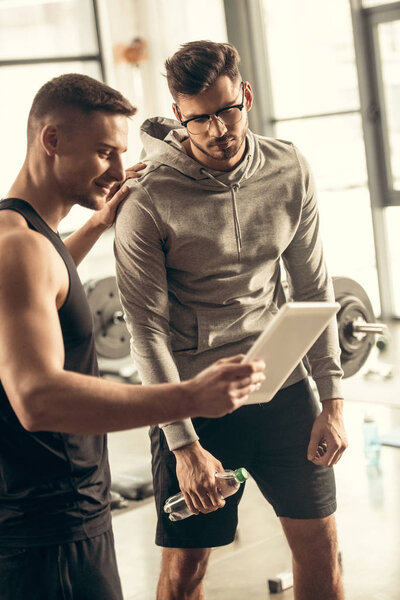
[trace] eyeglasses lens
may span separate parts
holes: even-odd
[[[238,108],[228,108],[220,112],[216,118],[228,128],[232,126],[236,123],[240,121],[242,115],[242,111]],[[203,117],[201,118],[192,120],[187,124],[187,128],[189,132],[195,135],[198,134],[205,133],[208,129],[210,125],[212,117]]]

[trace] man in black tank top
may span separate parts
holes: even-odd
[[[151,386],[134,386],[99,379],[94,346],[92,318],[76,268],[103,231],[112,225],[118,205],[130,192],[125,188],[115,191],[125,178],[121,156],[127,144],[127,118],[136,111],[123,95],[88,76],[70,74],[53,79],[41,88],[34,99],[28,120],[28,147],[26,159],[6,198],[0,202],[0,599],[5,600],[55,600],[61,598],[85,600],[121,600],[122,595],[114,553],[109,502],[110,477],[105,432],[198,416],[221,416],[238,408],[263,379],[262,363],[241,364],[241,356],[221,361],[186,382]],[[86,225],[63,242],[57,233],[59,222],[76,203],[96,211]],[[215,511],[224,501],[211,497],[203,512]]]

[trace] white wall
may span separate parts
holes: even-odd
[[[223,0],[97,0],[101,25],[103,48],[106,64],[107,82],[127,96],[139,110],[130,123],[129,146],[125,159],[126,166],[134,164],[140,155],[139,126],[146,117],[158,115],[172,117],[170,96],[163,73],[165,59],[176,51],[182,43],[197,39],[211,39],[215,41],[227,41]],[[0,52],[3,58],[15,58],[19,56],[56,56],[66,52],[72,54],[83,50],[94,52],[94,29],[87,3],[76,1],[64,4],[40,3],[0,3]],[[0,196],[6,195],[24,160],[26,145],[26,121],[34,94],[44,82],[65,72],[78,71],[100,78],[96,63],[77,63],[73,62],[4,67],[0,71],[0,122],[5,152],[0,165]],[[149,60],[139,65],[114,63],[113,50],[115,44],[128,44],[137,36],[147,41]],[[90,213],[86,210],[76,206],[61,224],[60,231],[65,232],[79,227]],[[82,35],[73,37],[70,32],[79,30]],[[86,47],[91,39],[90,49]]]
[[[165,59],[172,55],[185,42],[201,39],[209,39],[215,41],[227,41],[223,0],[102,0],[99,5],[101,9],[102,34],[105,45],[108,84],[114,86],[127,96],[138,109],[138,113],[132,118],[129,135],[129,146],[125,161],[126,166],[134,164],[139,158],[141,147],[139,135],[139,127],[143,120],[151,116],[164,116],[173,118],[172,103],[166,80],[163,76]],[[114,273],[114,262],[112,250],[112,236],[110,231],[98,243],[79,268],[82,281],[95,277],[103,277]],[[147,41],[149,60],[136,66],[131,64],[114,64],[112,48],[115,44],[128,44],[137,36]],[[84,213],[82,209],[77,208],[64,222],[65,230],[76,226]]]
[[[163,116],[173,118],[171,99],[165,77],[163,76],[165,59],[172,55],[185,42],[201,39],[210,39],[214,41],[227,41],[227,36],[223,0],[98,0],[99,11],[104,52],[106,63],[107,82],[118,89],[137,107],[138,112],[131,120],[129,130],[129,147],[124,159],[126,167],[135,164],[139,159],[141,148],[139,133],[140,125],[146,118],[153,116]],[[148,60],[139,64],[115,63],[113,49],[116,44],[129,44],[135,37],[146,40],[148,51]],[[76,206],[62,224],[62,232],[76,228],[87,217],[88,211]]]
[[[164,60],[169,57],[185,42],[202,39],[209,39],[215,41],[227,41],[223,0],[102,0],[104,21],[103,34],[108,46],[116,44],[128,44],[136,37],[143,38],[147,43],[149,60],[137,65],[127,64],[109,64],[109,82],[123,92],[139,110],[134,118],[130,132],[130,147],[128,153],[128,161],[136,161],[140,153],[138,127],[143,120],[151,116],[163,116],[173,118],[170,95],[164,75]]]

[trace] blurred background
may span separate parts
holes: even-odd
[[[139,110],[130,122],[129,147],[124,159],[127,167],[138,162],[140,152],[139,126],[144,119],[156,115],[172,118],[171,100],[164,75],[164,61],[185,42],[198,39],[232,42],[242,57],[242,76],[252,84],[256,98],[248,119],[253,132],[293,141],[310,161],[317,184],[324,246],[330,274],[354,279],[366,289],[375,316],[390,324],[390,333],[395,340],[400,310],[400,1],[371,0],[0,0],[0,125],[2,148],[0,166],[0,196],[5,196],[25,157],[27,116],[35,91],[50,78],[68,72],[80,72],[107,82],[126,95]],[[398,377],[390,379],[380,365],[372,379],[356,377],[347,380],[349,430],[354,426],[354,448],[338,470],[338,490],[343,508],[338,514],[344,553],[347,597],[353,600],[400,600],[399,551],[400,484],[398,448],[384,448],[379,471],[365,470],[362,454],[361,423],[368,403],[383,430],[399,425]],[[289,554],[273,513],[267,515],[264,534],[255,515],[265,514],[265,503],[250,494],[244,501],[244,526],[233,550],[220,549],[211,565],[207,588],[210,598],[267,598],[266,579],[277,571],[290,570]],[[153,545],[155,514],[150,499],[129,506],[114,518],[119,561],[127,600],[153,598],[160,555]],[[147,433],[139,431],[110,435],[110,457],[113,471],[143,472],[145,481],[148,461]],[[114,276],[113,231],[106,232],[79,269],[83,282]],[[61,224],[60,234],[72,232],[86,220],[90,212],[76,206]],[[228,586],[243,565],[250,568],[251,584]],[[397,375],[399,353],[394,344],[390,354],[390,377]],[[275,597],[293,598],[290,590]],[[354,528],[359,516],[357,536]]]
[[[80,72],[104,80],[124,93],[138,107],[138,114],[132,119],[126,165],[135,164],[140,154],[139,125],[147,117],[156,115],[172,117],[171,102],[162,64],[184,42],[197,39],[233,42],[242,56],[242,75],[252,83],[255,93],[254,108],[250,114],[251,128],[258,133],[292,140],[309,159],[317,179],[325,250],[331,273],[355,278],[368,289],[376,314],[400,317],[400,242],[397,234],[400,224],[400,41],[399,3],[370,0],[161,0],[0,0],[0,126],[3,148],[0,170],[0,195],[6,193],[24,157],[26,118],[34,93],[47,79],[65,72]],[[62,232],[74,230],[86,217],[85,210],[77,208],[62,223]],[[89,275],[84,264],[82,270],[84,278]],[[114,268],[103,263],[105,271]]]

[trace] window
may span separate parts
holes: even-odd
[[[309,161],[315,176],[319,199],[321,228],[328,267],[332,275],[352,277],[365,288],[373,303],[375,312],[380,314],[379,293],[375,262],[374,243],[365,158],[350,10],[348,0],[279,0],[263,0],[264,13],[271,80],[273,113],[272,119],[277,137],[293,141]]]
[[[17,59],[53,58],[57,57],[91,55],[98,54],[98,45],[93,15],[93,5],[91,0],[1,0],[0,5],[0,60]]]
[[[1,0],[0,5],[0,129],[7,148],[3,153],[0,165],[1,196],[5,195],[17,174],[17,170],[22,164],[26,150],[26,125],[28,114],[34,94],[49,79],[68,72],[78,72],[102,80],[102,64],[96,30],[96,19],[92,0]],[[75,207],[61,224],[61,231],[74,230],[90,212],[80,207]]]

